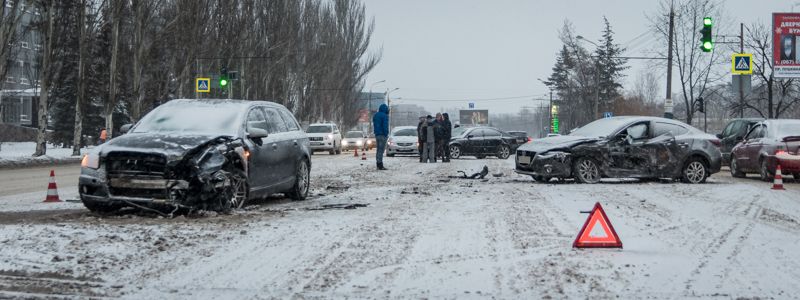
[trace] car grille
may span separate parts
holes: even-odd
[[[105,161],[106,170],[109,177],[127,176],[149,178],[164,178],[166,167],[166,159],[163,155],[142,153],[122,152],[111,152],[106,156]]]
[[[517,151],[517,156],[525,156],[534,157],[536,154],[536,152],[520,150]]]
[[[309,137],[309,141],[323,141],[323,137]]]
[[[409,146],[411,146],[414,144],[412,143],[399,143],[396,145],[405,147]]]

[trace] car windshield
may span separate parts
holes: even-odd
[[[398,130],[393,133],[394,136],[417,136],[417,134],[416,129],[412,129],[410,128],[408,129],[402,129]]]
[[[577,129],[568,135],[572,136],[593,137],[607,137],[617,131],[622,126],[630,122],[630,120],[625,118],[604,118],[592,122],[584,126]]]
[[[333,131],[332,130],[331,126],[319,125],[315,126],[309,126],[307,130],[305,131],[308,133],[330,133]]]
[[[361,132],[348,132],[345,137],[348,138],[361,138],[363,137],[363,133]]]
[[[241,106],[229,104],[196,102],[183,102],[178,105],[172,105],[168,104],[160,106],[149,113],[142,119],[132,131],[134,133],[195,133],[236,136],[241,123],[239,119],[241,110]]]
[[[781,138],[789,136],[800,136],[800,121],[785,121],[787,122],[782,122],[778,124],[777,129],[778,137]]]

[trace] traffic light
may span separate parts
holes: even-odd
[[[697,111],[704,113],[705,113],[704,100],[702,97],[699,97],[697,100]]]
[[[703,20],[703,27],[700,31],[701,35],[701,50],[704,52],[710,52],[713,50],[712,27],[712,19],[709,17],[705,17]]]
[[[226,88],[229,82],[228,72],[226,67],[222,67],[220,71],[219,84],[220,88]]]

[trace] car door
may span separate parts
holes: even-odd
[[[610,143],[609,148],[611,158],[612,168],[610,173],[615,177],[629,177],[631,176],[638,177],[643,175],[648,176],[650,171],[649,164],[649,154],[644,146],[650,136],[650,121],[644,121],[635,123],[627,127],[615,136]]]
[[[483,142],[484,136],[483,129],[477,128],[478,129],[473,129],[469,132],[468,132],[466,136],[467,140],[465,144],[464,151],[465,153],[474,154],[482,153]]]
[[[274,151],[272,147],[275,138],[270,134],[267,137],[256,140],[252,140],[253,146],[250,150],[250,155],[248,173],[250,188],[256,191],[262,190],[267,187],[270,183],[274,181],[274,174],[271,169],[277,162],[273,154]],[[262,107],[252,107],[247,115],[246,122],[246,128],[249,133],[251,128],[255,128],[265,130],[268,134],[270,131],[270,127],[267,121],[265,113]]]
[[[503,143],[502,139],[502,135],[499,131],[492,129],[487,128],[483,129],[484,133],[484,139],[482,147],[482,152],[486,154],[493,154],[497,153],[497,150],[502,143]]]
[[[275,162],[271,171],[274,173],[273,184],[278,184],[290,180],[294,177],[295,169],[295,160],[292,159],[293,146],[292,137],[288,130],[286,123],[276,108],[266,107],[265,110],[267,121],[270,126],[270,139],[273,158]]]
[[[734,146],[740,141],[739,138],[743,136],[746,132],[744,134],[740,133],[744,126],[746,122],[742,120],[737,120],[728,124],[720,136],[721,142],[721,152],[725,155],[726,153],[730,153]]]
[[[643,146],[649,156],[648,163],[651,169],[651,175],[662,177],[669,177],[674,175],[675,167],[681,165],[681,163],[687,156],[690,144],[683,137],[689,130],[681,125],[663,122],[653,122],[653,138],[649,139]]]
[[[737,159],[737,165],[740,169],[744,169],[750,171],[758,170],[759,164],[757,155],[761,147],[762,141],[765,131],[765,124],[756,124],[747,135],[741,146],[738,147],[735,158]]]

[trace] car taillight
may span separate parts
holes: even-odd
[[[788,153],[784,150],[777,150],[775,153],[775,155],[785,154]]]
[[[531,137],[527,137],[527,142],[531,142],[532,140],[532,138]]]
[[[711,139],[710,142],[717,147],[721,147],[721,141],[718,139]]]

